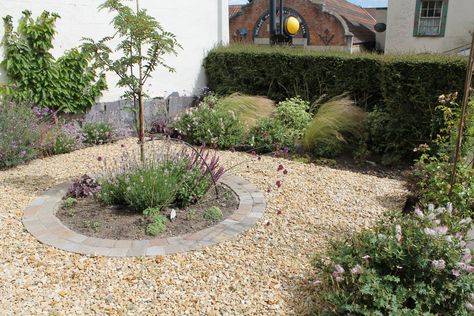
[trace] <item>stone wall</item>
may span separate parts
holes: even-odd
[[[98,103],[91,108],[86,114],[84,118],[84,122],[106,122],[110,124],[120,131],[134,131],[134,126],[133,101],[119,100],[121,101]],[[159,98],[146,100],[144,103],[145,117],[145,124],[147,129],[150,128],[153,122],[165,123],[169,121],[182,111],[192,106],[195,101],[195,97],[185,96],[181,96],[177,93],[174,93],[165,99]]]

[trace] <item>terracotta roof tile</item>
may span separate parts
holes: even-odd
[[[230,18],[239,13],[241,10],[242,5],[229,5],[229,18]]]

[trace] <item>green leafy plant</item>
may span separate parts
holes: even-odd
[[[206,210],[203,216],[206,220],[215,221],[219,221],[223,219],[223,214],[220,208],[215,206]]]
[[[384,113],[384,124],[379,124],[370,129],[376,133],[371,139],[369,150],[381,156],[385,163],[398,163],[402,160],[410,162],[418,156],[412,149],[432,139],[440,126],[437,119],[441,116],[435,109],[438,96],[447,91],[463,91],[467,62],[466,57],[438,54],[416,54],[398,55],[354,54],[329,51],[319,52],[291,47],[269,47],[254,45],[232,45],[213,49],[206,58],[205,67],[210,89],[219,94],[225,95],[238,92],[254,95],[265,95],[274,100],[280,101],[298,95],[305,100],[313,101],[325,95],[330,98],[346,93],[362,108],[369,113],[377,107],[379,113]]]
[[[96,232],[99,230],[102,225],[99,221],[84,220],[83,223],[84,228],[90,229]]]
[[[294,97],[278,103],[275,115],[275,119],[279,121],[289,130],[290,134],[293,134],[295,139],[301,139],[303,135],[306,128],[311,120],[311,115],[312,114],[308,113],[309,109],[309,102],[305,101],[298,97]]]
[[[141,159],[145,160],[144,147],[144,131],[145,127],[143,101],[146,96],[144,86],[159,65],[171,72],[175,70],[164,62],[164,54],[176,54],[176,50],[179,46],[174,34],[164,31],[159,22],[144,9],[139,9],[139,1],[136,0],[136,12],[120,0],[106,0],[99,8],[115,14],[112,23],[116,31],[114,37],[106,37],[97,42],[90,39],[85,39],[86,43],[82,45],[99,61],[99,66],[108,71],[116,72],[120,79],[116,86],[128,88],[124,96],[126,99],[133,100],[134,104],[133,110],[136,115],[141,154]],[[111,55],[115,51],[106,44],[113,39],[120,41],[115,50],[121,52],[121,57],[113,60]]]
[[[99,181],[100,185],[100,191],[97,196],[100,200],[109,205],[115,204],[126,205],[131,209],[138,212],[148,209],[162,209],[169,205],[186,206],[196,202],[203,197],[224,172],[223,168],[219,166],[219,159],[216,155],[212,155],[203,147],[199,150],[191,149],[174,152],[170,142],[169,147],[164,149],[167,154],[163,156],[163,148],[149,156],[143,162],[132,154],[125,154],[123,160],[104,164],[105,170]]]
[[[352,236],[331,243],[326,255],[316,257],[313,263],[314,267],[320,270],[319,277],[315,284],[321,287],[319,291],[328,306],[317,312],[325,315],[469,315],[474,309],[472,303],[474,291],[474,269],[470,252],[466,246],[465,233],[470,226],[469,221],[465,220],[448,225],[442,218],[450,218],[451,208],[435,208],[431,206],[427,211],[416,209],[416,215],[404,216],[398,213],[370,230],[365,230]]]
[[[96,73],[93,57],[89,52],[75,48],[67,52],[56,60],[50,52],[53,47],[53,41],[55,33],[55,24],[60,15],[44,11],[38,18],[33,19],[30,11],[24,11],[16,32],[14,30],[11,16],[4,17],[4,39],[2,43],[5,58],[1,63],[11,84],[3,92],[6,98],[18,103],[31,102],[41,107],[46,107],[69,113],[81,113],[88,109],[102,93],[106,88],[105,75]]]
[[[251,129],[249,133],[249,137],[248,141],[251,146],[254,147],[257,152],[263,153],[267,153],[286,148],[290,151],[294,149],[295,145],[295,139],[288,129],[278,120],[271,118],[266,118],[258,121],[256,126]]]
[[[110,124],[102,122],[97,123],[88,123],[84,124],[83,129],[84,143],[89,144],[103,144],[111,142],[114,138],[114,128]]]
[[[365,141],[364,136],[366,124],[366,113],[360,108],[354,105],[350,99],[346,98],[336,98],[327,102],[321,106],[305,132],[304,139],[304,148],[318,156],[329,157],[334,157],[349,149],[353,149],[358,146],[361,142]]]
[[[63,204],[63,208],[65,209],[69,209],[74,206],[77,202],[77,199],[76,199],[72,197],[69,197],[65,199]]]
[[[163,233],[166,229],[166,224],[167,218],[159,213],[161,209],[157,208],[149,208],[143,211],[144,215],[148,216],[148,217],[152,218],[153,222],[147,225],[146,232],[148,234],[152,236],[157,236]]]
[[[258,119],[260,119],[272,116],[275,110],[275,105],[273,101],[267,98],[259,96],[251,96],[238,93],[233,94],[218,100],[220,109],[227,112],[231,111],[239,117],[240,121],[244,123],[248,127],[252,127],[256,125]]]
[[[0,101],[0,169],[12,167],[30,160],[36,158],[38,154],[37,145],[40,135],[38,128],[38,123],[36,118],[29,106],[21,104],[16,104]]]
[[[221,109],[219,101],[216,104],[214,100],[205,99],[198,107],[188,110],[179,116],[173,124],[173,127],[180,133],[184,135],[189,142],[198,145],[205,144],[212,145],[216,145],[221,148],[232,148],[243,144],[245,135],[244,126],[237,115],[232,111],[228,111]]]

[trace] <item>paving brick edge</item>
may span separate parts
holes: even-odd
[[[230,239],[244,232],[253,226],[263,216],[266,206],[264,195],[253,184],[238,176],[226,174],[219,181],[235,192],[239,199],[239,207],[232,215],[218,224],[200,231],[174,237],[145,240],[119,240],[103,239],[85,236],[68,228],[55,216],[71,183],[63,183],[52,188],[35,198],[29,206],[25,209],[22,221],[26,230],[42,243],[67,251],[86,255],[116,257],[152,256],[165,255],[201,249]]]

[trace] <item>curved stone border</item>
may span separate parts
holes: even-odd
[[[239,208],[228,218],[216,225],[197,232],[174,237],[145,240],[114,240],[89,237],[73,231],[66,227],[55,215],[60,206],[70,184],[64,183],[45,192],[34,200],[25,210],[22,221],[27,230],[42,243],[64,250],[81,254],[115,257],[149,256],[166,255],[200,249],[229,239],[245,231],[251,227],[262,217],[266,207],[264,196],[254,185],[240,177],[225,174],[219,181],[228,186],[239,196]]]

